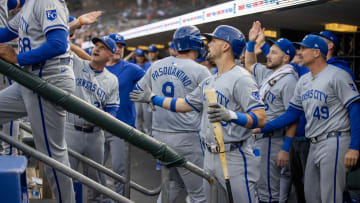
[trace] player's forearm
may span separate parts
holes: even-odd
[[[257,62],[256,55],[254,51],[255,47],[255,42],[249,41],[247,45],[246,51],[245,54],[245,67],[249,72],[253,73],[253,68],[254,66]]]
[[[88,60],[89,61],[91,60],[91,56],[78,46],[72,43],[70,43],[70,47],[71,51],[72,51],[80,58],[84,60]]]
[[[237,124],[251,129],[264,127],[266,123],[266,114],[264,109],[262,107],[261,109],[257,109],[249,112],[250,113],[240,113],[236,112],[236,119],[232,119],[231,122],[233,122]]]
[[[152,99],[153,104],[154,104],[168,110],[175,112],[180,112],[184,113],[187,112],[195,110],[189,105],[187,103],[184,98],[174,98],[158,96],[154,96]]]
[[[82,25],[80,20],[78,19],[77,19],[73,20],[73,21],[69,23],[70,35],[74,34],[75,30],[81,27]]]
[[[266,123],[266,124],[261,130],[261,132],[272,132],[272,131],[280,129],[290,125],[296,122],[302,114],[303,111],[296,109],[290,106],[289,107],[286,112],[279,117],[271,121]]]
[[[135,52],[132,52],[125,57],[124,58],[123,60],[126,61],[130,60],[132,56],[133,57],[135,54]]]
[[[8,27],[2,27],[4,28],[0,28],[0,43],[7,42],[8,42],[18,37],[18,35],[13,32],[10,31]]]

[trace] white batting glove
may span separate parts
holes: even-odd
[[[233,119],[237,119],[237,115],[232,111],[227,109],[223,106],[219,104],[215,103],[212,103],[208,105],[209,108],[208,113],[208,117],[211,123],[212,122],[220,122],[222,121],[229,122]]]
[[[151,100],[155,95],[156,94],[153,94],[149,86],[147,85],[146,84],[143,90],[144,91],[138,90],[134,90],[129,94],[131,101],[135,102],[146,103],[152,103]]]

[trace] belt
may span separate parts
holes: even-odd
[[[346,133],[338,132],[329,132],[331,133],[324,134],[316,137],[310,138],[311,143],[315,144],[330,137],[338,137],[343,135]]]
[[[294,139],[299,142],[307,142],[310,140],[304,136],[295,136]]]
[[[94,130],[95,126],[83,127],[75,125],[74,126],[75,130],[81,131],[87,133],[92,133]]]
[[[70,64],[71,59],[70,57],[66,57],[64,58],[59,58],[58,65],[66,65]],[[46,63],[46,61],[44,62],[33,64],[31,65],[32,71],[34,71],[42,68]]]
[[[275,137],[273,138],[278,137],[283,137],[281,136],[274,136],[274,132],[265,132],[267,133],[259,134],[253,134],[253,136],[255,140],[256,141],[264,138],[271,137]]]
[[[231,151],[232,151],[240,147],[241,147],[243,142],[237,142],[235,143],[230,143],[224,144],[224,152]],[[214,144],[203,143],[204,146],[209,152],[214,153],[220,153],[220,149],[219,149],[218,145]]]

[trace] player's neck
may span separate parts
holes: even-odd
[[[112,66],[120,62],[121,60],[122,59],[118,59],[114,60],[111,60],[106,63],[107,66]]]
[[[322,60],[317,60],[315,61],[311,64],[308,65],[308,67],[313,77],[314,76],[315,76],[325,69],[327,66],[327,65],[326,61]]]
[[[91,67],[97,71],[103,71],[105,67],[106,63],[98,63],[91,61],[90,64]]]
[[[225,59],[219,59],[215,61],[216,64],[218,68],[218,75],[219,75],[228,71],[234,67],[236,65],[234,59],[227,58]]]

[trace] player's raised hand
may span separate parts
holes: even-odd
[[[136,102],[146,103],[150,103],[153,96],[155,96],[152,92],[149,86],[147,85],[146,84],[142,91],[140,90],[134,90],[129,94],[130,98],[131,101]]]
[[[211,123],[212,122],[217,122],[224,121],[228,122],[232,120],[233,119],[237,119],[232,116],[229,110],[228,110],[223,106],[217,103],[212,103],[208,105],[209,108],[208,113],[208,117]]]
[[[345,155],[344,163],[346,168],[350,168],[356,165],[357,162],[359,157],[359,151],[357,150],[349,149],[347,153]]]
[[[283,167],[288,165],[289,159],[289,152],[288,152],[281,150],[280,151],[277,156],[276,163],[277,166],[279,167]]]
[[[91,12],[84,14],[79,17],[79,21],[80,20],[82,25],[87,25],[92,24],[96,22],[99,16],[100,17],[102,15],[102,11],[95,11]]]
[[[0,58],[1,58],[10,63],[16,64],[17,62],[17,54],[14,48],[9,45],[5,44],[0,44]]]
[[[253,42],[255,42],[261,31],[261,23],[259,21],[255,21],[254,23],[253,21],[253,24],[250,30],[249,31],[249,40]]]

